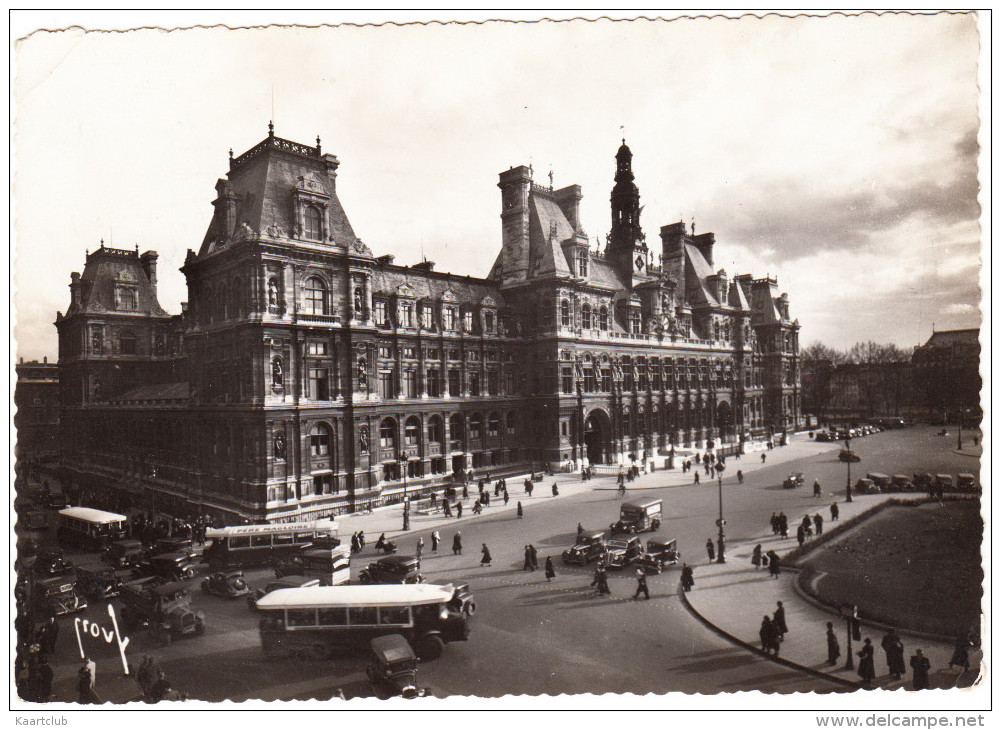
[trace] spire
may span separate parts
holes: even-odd
[[[274,137],[274,128],[273,121],[269,120],[269,126],[268,124],[269,132],[269,137]]]

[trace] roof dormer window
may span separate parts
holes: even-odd
[[[304,207],[303,216],[303,237],[308,240],[322,240],[322,217],[320,211],[314,206],[308,205]]]

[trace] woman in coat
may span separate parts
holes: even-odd
[[[868,684],[875,678],[874,659],[874,649],[870,639],[866,636],[863,647],[858,653],[859,659],[858,673],[862,680],[862,684]]]
[[[881,645],[884,650],[888,667],[889,674],[893,675],[895,679],[899,679],[906,673],[906,669],[904,659],[904,647],[900,639],[892,627],[887,633],[882,640]]]
[[[775,628],[769,616],[765,615],[762,620],[759,630],[759,636],[761,643],[762,651],[766,654],[770,656],[777,643],[776,638]]]
[[[758,543],[754,548],[752,553],[752,557],[751,561],[754,566],[756,570],[761,567],[762,561],[762,546]]]
[[[773,578],[778,578],[780,571],[780,561],[778,555],[773,551],[769,551],[767,554],[769,571]]]
[[[828,655],[828,664],[832,666],[836,664],[840,656],[840,648],[838,640],[834,630],[832,622],[827,622],[827,631],[826,635],[827,639]]]
[[[551,556],[547,556],[545,566],[545,574],[547,582],[551,582],[552,578],[556,577],[553,560]]]
[[[487,545],[483,542],[481,551],[482,555],[481,561],[481,565],[489,567],[492,561],[490,553]]]
[[[522,505],[520,501],[518,501],[517,504],[517,516],[519,519],[522,518],[524,513]]]

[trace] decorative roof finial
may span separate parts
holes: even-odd
[[[229,148],[229,158],[232,162],[233,158],[233,149],[231,148]]]
[[[321,139],[319,135],[317,135],[316,140],[316,145],[317,153],[320,154],[321,152]]]
[[[269,126],[268,124],[269,132],[269,137],[274,137],[274,128],[273,121],[269,120]]]
[[[138,255],[139,252],[139,247],[137,242],[135,245],[135,250]]]
[[[103,248],[104,246],[104,240],[102,237],[100,240],[100,248]]]
[[[549,173],[548,173],[550,185],[550,189],[554,188],[553,187],[554,173],[552,169],[550,169]]]

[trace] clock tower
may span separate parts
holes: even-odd
[[[608,258],[616,267],[626,281],[632,281],[635,276],[646,277],[649,263],[649,254],[639,220],[641,211],[638,189],[634,182],[634,174],[631,167],[632,153],[624,139],[616,155],[616,165],[615,182],[611,195],[612,224],[606,252]]]

